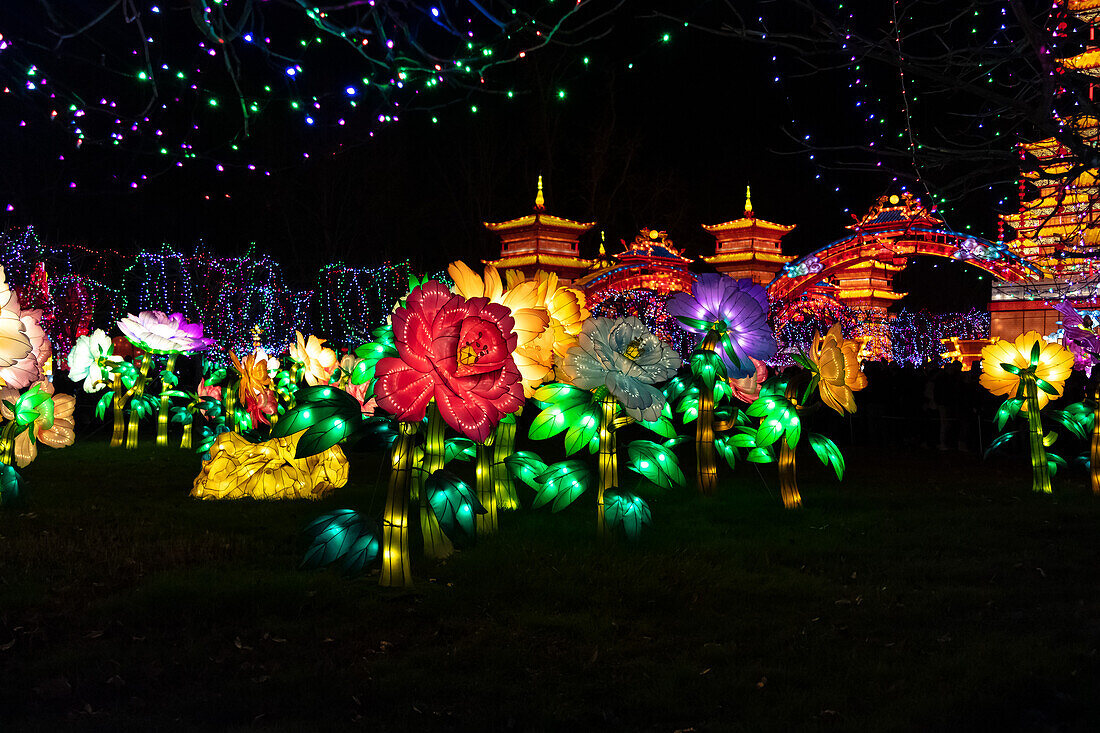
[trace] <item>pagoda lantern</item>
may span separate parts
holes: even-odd
[[[591,268],[595,261],[580,258],[578,247],[579,238],[595,226],[595,222],[583,223],[551,215],[546,212],[541,174],[538,179],[537,192],[532,213],[522,217],[498,223],[485,222],[484,226],[490,231],[499,235],[501,243],[501,257],[496,260],[484,260],[484,264],[490,264],[501,270],[518,270],[529,277],[539,270],[557,273],[561,284],[569,284]]]

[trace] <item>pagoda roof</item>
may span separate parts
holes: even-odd
[[[672,241],[667,237],[667,232],[643,228],[631,243],[622,242],[627,248],[622,252],[611,255],[617,260],[630,259],[662,259],[671,261],[679,265],[692,262],[691,258],[684,257],[681,251],[673,246]]]
[[[483,222],[484,226],[489,230],[494,232],[525,228],[540,225],[565,229],[583,233],[595,226],[595,222],[584,223],[555,216],[539,211],[525,216],[502,222]]]
[[[1065,68],[1081,72],[1091,76],[1100,76],[1100,49],[1092,49],[1071,57],[1060,59],[1059,62]]]
[[[587,269],[595,265],[595,260],[541,253],[532,253],[514,256],[506,256],[496,260],[483,260],[483,264],[490,264],[500,269],[515,268],[533,265],[545,265],[553,267],[561,267],[581,269]]]
[[[749,216],[717,224],[701,226],[709,232],[714,233],[757,227],[768,230],[785,233],[794,229],[797,225],[784,225],[757,218],[754,216]]]
[[[1060,0],[1059,4],[1068,12],[1076,15],[1083,20],[1090,23],[1095,22],[1100,14],[1100,0]]]
[[[880,196],[865,216],[854,224],[848,225],[847,228],[854,230],[890,228],[898,223],[925,224],[929,223],[940,224],[940,220],[928,211],[920,201],[907,191],[903,191],[901,195]]]
[[[709,264],[733,262],[742,262],[755,260],[761,262],[788,263],[797,257],[793,255],[785,255],[777,253],[746,251],[744,252],[729,252],[707,256],[703,255],[700,259]]]

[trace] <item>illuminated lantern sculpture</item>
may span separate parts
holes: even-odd
[[[391,317],[395,356],[384,356],[375,365],[374,393],[378,406],[402,422],[417,425],[427,417],[421,472],[427,479],[417,490],[425,555],[437,558],[449,556],[453,546],[441,527],[433,494],[428,484],[442,470],[445,456],[444,429],[446,424],[477,443],[485,443],[503,416],[514,412],[524,403],[521,376],[511,353],[516,347],[515,321],[508,308],[482,297],[467,298],[451,292],[438,282],[428,281],[415,288]],[[410,583],[399,535],[403,535],[408,520],[405,493],[410,490],[406,478],[411,444],[410,427],[402,427],[391,451],[393,468],[383,525],[383,585],[406,585]],[[450,484],[451,495],[464,494],[456,484]]]
[[[517,342],[511,356],[520,372],[525,397],[533,396],[538,386],[553,379],[555,354],[561,358],[576,341],[576,337],[589,313],[584,307],[584,295],[579,291],[558,285],[557,275],[540,271],[530,278],[525,278],[516,270],[509,271],[506,288],[495,266],[487,265],[482,278],[460,261],[455,261],[447,269],[455,284],[453,290],[467,298],[485,297],[508,308],[515,322]],[[512,415],[504,416],[488,440],[478,444],[476,470],[478,499],[488,511],[477,517],[478,534],[493,534],[497,530],[497,507],[516,508],[518,501],[503,459],[514,453],[515,417],[518,411]]]
[[[576,343],[559,363],[560,376],[569,383],[548,384],[537,390],[533,398],[543,409],[531,424],[530,437],[538,440],[565,432],[565,452],[571,455],[585,449],[597,455],[597,535],[603,540],[611,529],[622,527],[630,538],[636,537],[642,525],[649,523],[649,509],[644,500],[618,486],[617,428],[636,421],[670,439],[663,445],[647,440],[633,441],[628,447],[631,468],[663,489],[683,483],[683,475],[671,450],[677,441],[667,410],[665,395],[657,385],[673,376],[681,363],[679,355],[648,330],[636,317],[617,319],[592,318],[585,322]],[[562,510],[587,489],[593,475],[582,460],[571,459],[548,466],[532,453],[519,452],[505,460],[514,474],[538,492],[534,508],[551,503],[554,511]]]
[[[22,319],[17,299],[7,284],[4,269],[0,265],[0,367],[10,367],[32,353],[32,344],[26,332],[26,326]]]
[[[737,280],[721,274],[702,274],[694,283],[691,294],[678,292],[668,302],[667,309],[688,332],[701,335],[701,341],[691,358],[691,370],[700,383],[696,397],[696,480],[700,492],[706,495],[714,494],[717,489],[717,465],[715,445],[715,384],[757,376],[757,364],[773,356],[777,349],[776,339],[768,323],[768,298],[764,288],[748,279]],[[718,427],[726,431],[733,426],[726,421],[720,421]],[[726,384],[723,389],[733,392]]]
[[[346,484],[348,477],[348,461],[339,446],[334,445],[321,452],[301,458],[294,457],[303,432],[254,444],[233,431],[220,434],[210,450],[211,458],[203,462],[202,470],[195,480],[190,496],[202,499],[231,499],[248,498],[268,500],[305,498],[318,499]]]
[[[982,349],[982,374],[979,379],[980,384],[995,395],[1006,395],[1007,399],[997,413],[998,426],[1002,429],[1009,418],[1024,411],[1028,420],[1028,433],[1033,477],[1032,490],[1042,493],[1052,493],[1050,478],[1053,469],[1066,463],[1061,457],[1047,453],[1046,449],[1054,439],[1045,440],[1039,411],[1052,399],[1061,396],[1063,387],[1073,368],[1074,355],[1060,344],[1047,342],[1037,331],[1028,331],[1012,341],[998,341]],[[1015,436],[1014,431],[998,436],[987,451],[986,455]]]
[[[75,437],[73,413],[76,399],[69,395],[55,395],[52,382],[36,382],[20,396],[14,389],[7,387],[0,388],[0,412],[7,422],[0,434],[0,462],[7,465],[28,466],[37,456],[37,444],[41,443],[59,449],[73,444]]]
[[[214,344],[213,339],[203,337],[203,325],[186,322],[181,313],[166,314],[160,311],[141,311],[137,316],[130,314],[116,323],[124,336],[137,348],[143,351],[135,382],[129,389],[131,404],[130,420],[127,428],[126,447],[133,448],[137,446],[138,424],[145,411],[144,393],[146,389],[154,354],[167,355],[166,368],[161,372],[162,379],[158,415],[157,445],[167,445],[168,402],[172,396],[184,396],[181,392],[175,391],[176,379],[174,371],[178,355],[211,349]]]
[[[867,377],[861,370],[858,355],[859,347],[856,341],[842,337],[840,324],[836,324],[823,336],[815,332],[809,354],[796,354],[795,361],[807,371],[776,376],[764,383],[759,393],[746,412],[747,416],[761,419],[758,428],[738,426],[738,434],[730,437],[730,446],[750,448],[746,460],[761,463],[772,462],[772,446],[778,444],[778,467],[781,497],[786,509],[800,508],[802,501],[797,482],[795,451],[802,437],[802,412],[816,408],[809,402],[815,393],[821,402],[842,416],[856,411],[854,393],[867,385]],[[832,468],[839,481],[844,476],[845,462],[835,443],[826,436],[810,432],[806,439],[822,463]]]
[[[289,356],[295,367],[295,375],[291,381],[296,381],[297,370],[300,369],[307,385],[314,386],[328,384],[337,367],[338,362],[336,353],[331,349],[323,347],[325,340],[312,335],[306,339],[300,331],[295,331],[296,342],[289,346]]]
[[[1063,342],[1074,358],[1074,368],[1084,371],[1087,376],[1091,377],[1092,368],[1100,361],[1100,335],[1095,330],[1096,323],[1090,318],[1082,317],[1070,303],[1062,302],[1052,307],[1062,315]],[[1091,488],[1094,494],[1100,495],[1100,381],[1097,381],[1093,389],[1091,411],[1079,403],[1069,406],[1061,414],[1055,413],[1054,417],[1074,433],[1086,433],[1090,444],[1089,459]]]

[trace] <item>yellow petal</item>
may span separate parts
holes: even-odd
[[[454,261],[448,267],[448,273],[454,283],[454,291],[468,299],[476,297],[484,297],[485,287],[481,277],[477,274],[462,261]]]

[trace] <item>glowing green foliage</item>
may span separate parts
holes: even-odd
[[[95,414],[96,418],[101,420],[105,419],[106,411],[115,395],[114,391],[108,390],[101,397],[98,401],[95,410]]]
[[[992,453],[1006,444],[1020,432],[1018,431],[1009,431],[997,436],[986,450],[983,457],[988,458]]]
[[[373,381],[378,362],[383,358],[397,356],[396,348],[391,344],[380,342],[371,342],[358,346],[353,353],[362,360],[357,362],[352,370],[350,378],[351,383],[359,385]]]
[[[532,489],[539,490],[540,486],[538,479],[548,468],[547,464],[538,456],[532,452],[526,451],[516,451],[504,459],[505,464],[512,475]]]
[[[702,384],[705,389],[713,390],[717,381],[726,379],[726,371],[721,356],[712,349],[697,349],[690,355],[690,366],[692,373]]]
[[[363,420],[360,428],[361,442],[366,441],[367,445],[377,450],[385,450],[391,447],[398,434],[398,428],[395,421],[389,418],[378,416],[370,416]]]
[[[827,437],[816,433],[811,433],[807,436],[809,442],[815,453],[824,465],[832,467],[838,480],[842,480],[845,469],[845,463],[843,455],[833,441]]]
[[[342,441],[352,434],[360,424],[360,418],[357,413],[351,420],[339,415],[334,415],[319,422],[305,431],[298,441],[294,458],[299,459],[321,453]]]
[[[476,456],[476,444],[468,438],[456,437],[445,439],[444,450],[444,464],[448,463],[452,460],[456,459],[464,461],[473,460]]]
[[[1019,413],[1023,405],[1024,400],[1020,398],[1008,398],[1000,407],[996,415],[996,419],[998,430],[1003,430],[1007,421]]]
[[[746,461],[754,463],[770,463],[775,461],[774,455],[769,448],[753,447],[755,448],[750,449],[746,456]]]
[[[656,421],[639,421],[639,424],[647,428],[663,438],[672,438],[676,436],[676,431],[675,426],[672,420],[672,412],[668,401],[666,400],[662,413]]]
[[[529,438],[536,440],[547,439],[567,430],[565,444],[567,454],[571,455],[587,447],[594,454],[598,449],[599,412],[591,392],[569,385],[554,383],[541,386],[535,393],[534,400],[544,408],[534,419],[529,431]]]
[[[627,445],[627,449],[630,461],[628,467],[660,488],[666,490],[675,487],[683,487],[686,482],[685,476],[679,466],[675,454],[666,447],[648,440],[636,440]]]
[[[13,466],[0,463],[0,506],[13,506],[22,503],[22,483],[20,475]]]
[[[584,492],[592,484],[595,473],[585,462],[577,460],[567,460],[550,465],[538,478],[538,494],[533,503],[533,508],[538,508],[552,501],[552,511],[557,512],[565,508]]]
[[[1092,431],[1093,419],[1093,410],[1081,402],[1070,404],[1064,410],[1047,410],[1045,415],[1059,423],[1081,440],[1087,440]]]
[[[719,455],[721,455],[731,469],[735,469],[738,455],[738,452],[731,442],[733,436],[725,435],[716,436],[714,445]]]
[[[178,385],[178,377],[172,372],[166,369],[160,372],[160,377],[163,383],[174,387]]]
[[[613,488],[604,491],[604,518],[607,528],[613,531],[620,526],[628,540],[635,541],[639,538],[643,526],[651,525],[651,512],[647,503],[640,497],[628,491]]]
[[[699,392],[698,386],[691,386],[682,391],[676,404],[676,412],[683,413],[682,422],[686,424],[693,421],[698,418]]]
[[[378,558],[380,550],[380,534],[376,523],[362,518],[355,510],[343,509],[321,515],[311,522],[303,532],[311,543],[304,556],[300,567],[304,569],[319,569],[342,559],[341,570],[348,575],[360,575]]]
[[[474,490],[451,472],[441,469],[432,474],[424,481],[429,503],[445,534],[452,540],[459,538],[460,534],[472,538],[476,532],[475,515],[488,513],[478,500]]]
[[[1058,468],[1067,466],[1067,462],[1059,455],[1047,452],[1047,464],[1049,473],[1051,477],[1055,476]]]
[[[273,426],[270,434],[270,438],[281,438],[305,430],[298,442],[295,457],[300,459],[324,451],[348,437],[359,427],[363,419],[359,402],[345,391],[331,386],[304,387],[298,391],[296,405],[290,410]]]

